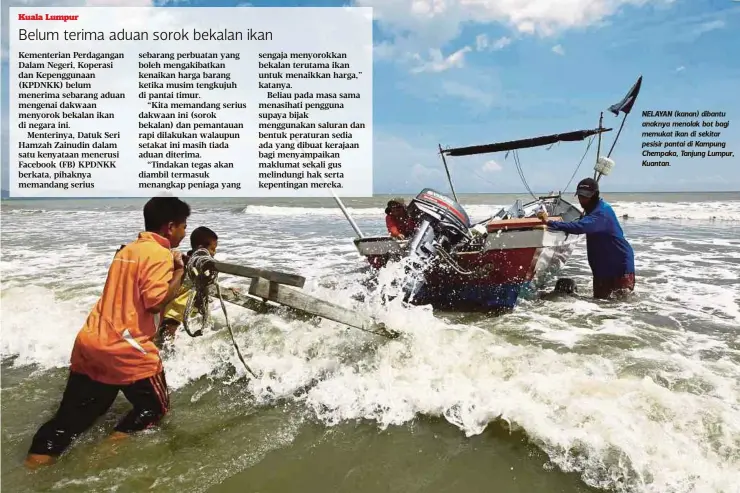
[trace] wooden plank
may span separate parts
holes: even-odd
[[[253,280],[248,294],[285,305],[309,314],[321,317],[363,330],[386,332],[391,335],[384,325],[344,307],[327,302],[287,286],[272,282],[263,278],[258,278]]]
[[[260,298],[256,297],[221,286],[221,294],[224,301],[263,314],[283,314],[288,313],[292,316],[305,321],[318,320],[320,317],[313,315],[285,306],[271,304]],[[213,300],[217,300],[217,292],[215,286],[210,286],[209,293]]]
[[[273,282],[301,288],[303,288],[306,279],[298,275],[269,270],[250,267],[217,261],[213,261],[214,267],[218,272],[248,278],[263,278]]]
[[[516,218],[518,219],[494,220],[490,221],[487,225],[487,230],[489,233],[501,230],[532,229],[546,229],[547,225],[538,218]],[[547,218],[550,220],[561,220],[561,217],[553,216]]]

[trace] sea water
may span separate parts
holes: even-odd
[[[368,273],[351,240],[353,232],[337,208],[322,200],[194,200],[189,230],[204,224],[219,233],[219,260],[299,273],[308,278],[304,291],[372,315],[405,335],[392,341],[328,321],[302,322],[227,305],[243,357],[261,378],[247,381],[226,330],[191,339],[181,331],[164,363],[173,403],[161,427],[112,445],[103,440],[129,406],[123,398],[52,468],[28,473],[21,464],[36,428],[52,415],[62,395],[73,339],[100,293],[115,249],[135,238],[142,225],[141,200],[3,201],[0,318],[2,362],[2,489],[9,491],[348,491],[448,491],[567,492],[604,490],[643,493],[740,492],[740,193],[696,194],[608,195],[636,255],[637,285],[632,299],[618,302],[593,301],[584,244],[579,244],[562,275],[575,279],[581,296],[551,301],[525,301],[511,314],[496,317],[470,314],[435,313],[428,307],[404,307],[397,299],[383,305],[367,291]],[[365,234],[384,234],[384,197],[346,201]],[[513,196],[462,195],[461,201],[475,222],[511,203]],[[248,281],[224,276],[224,284],[245,288]],[[215,306],[216,323],[224,323]]]

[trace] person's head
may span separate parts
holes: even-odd
[[[193,230],[190,237],[191,251],[187,253],[191,256],[193,252],[201,248],[206,248],[213,257],[215,255],[218,244],[218,237],[215,232],[208,228],[203,226],[201,226]]]
[[[405,202],[403,198],[394,198],[389,201],[385,210],[385,213],[396,217],[400,217],[406,214],[406,207]]]
[[[591,178],[585,178],[579,182],[576,192],[581,207],[587,212],[593,209],[596,205],[600,197],[598,182]]]
[[[171,248],[177,247],[185,236],[187,225],[187,220],[191,212],[189,205],[176,197],[153,197],[144,205],[143,212],[146,231],[155,233],[169,240]]]
[[[577,293],[577,286],[575,282],[571,279],[565,278],[561,278],[557,280],[554,290],[556,293],[565,294],[573,294]]]

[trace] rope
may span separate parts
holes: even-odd
[[[197,337],[203,335],[203,328],[205,328],[205,321],[210,317],[210,308],[209,303],[203,306],[202,299],[199,299],[197,312],[201,314],[202,318],[202,323],[201,328],[192,333],[190,330],[188,324],[189,314],[192,313],[195,303],[196,298],[201,298],[200,293],[194,289],[191,289],[186,305],[183,318],[183,327],[188,335],[191,337]]]
[[[525,187],[531,196],[536,200],[538,199],[536,195],[532,191],[527,182],[522,169],[517,150],[514,150],[513,154],[516,167],[520,177]]]
[[[236,342],[231,326],[228,316],[226,308],[221,293],[220,285],[216,284],[217,295],[219,299],[224,315],[226,322],[226,324],[238,357],[247,371],[255,378],[257,378],[256,374],[255,374],[247,364],[244,359]]]
[[[208,292],[210,285],[215,284],[217,294],[226,322],[230,336],[238,357],[248,373],[257,379],[257,376],[246,363],[236,342],[226,308],[217,279],[218,273],[213,266],[210,252],[206,249],[202,248],[195,251],[189,260],[186,269],[187,278],[192,287],[183,317],[183,325],[189,336],[194,337],[201,336],[206,323],[210,316],[210,301]],[[194,306],[202,318],[201,329],[193,333],[189,329],[187,321]]]
[[[386,337],[390,339],[397,339],[401,334],[393,330],[387,329],[382,323],[378,323],[380,329],[377,331],[353,326],[351,327],[372,334],[381,336]]]
[[[566,186],[563,188],[563,192],[566,192],[568,188],[583,162],[593,142],[594,138],[594,136],[592,136],[589,141],[585,151],[582,157],[572,175]]]

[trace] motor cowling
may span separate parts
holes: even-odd
[[[437,247],[448,251],[460,242],[470,238],[469,230],[471,226],[469,217],[463,207],[454,200],[430,188],[425,188],[411,202],[408,208],[417,225],[417,230],[409,245],[409,251],[424,257],[432,255]]]
[[[408,244],[408,257],[411,262],[409,275],[404,285],[407,299],[414,297],[424,283],[423,278],[423,271],[430,265],[437,255],[437,251],[441,249],[448,252],[462,241],[471,240],[470,219],[461,205],[454,200],[432,189],[425,188],[409,204],[408,211],[417,225],[415,233]]]

